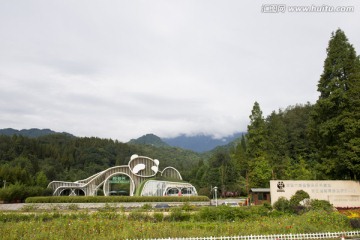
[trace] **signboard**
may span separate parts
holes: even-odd
[[[130,182],[130,180],[128,176],[122,175],[120,176],[113,176],[109,181],[109,183],[116,184],[129,184]]]
[[[298,190],[302,190],[308,193],[311,199],[327,200],[335,207],[360,207],[360,183],[356,181],[334,180],[326,180],[322,181],[312,180],[271,180],[270,184],[271,204],[275,203],[280,197],[284,197],[290,199]]]

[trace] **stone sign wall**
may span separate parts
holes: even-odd
[[[319,181],[317,180],[271,180],[270,184],[271,204],[275,203],[279,197],[284,197],[290,199],[292,195],[294,195],[297,190],[303,190],[309,194],[311,199],[327,200],[336,207],[360,207],[360,183],[356,181],[334,180]]]

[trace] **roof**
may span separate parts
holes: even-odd
[[[267,192],[265,193],[270,192],[270,188],[251,188],[250,192],[257,193],[262,193]]]

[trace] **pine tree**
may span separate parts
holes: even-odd
[[[250,125],[248,125],[247,142],[247,146],[246,150],[249,163],[249,170],[247,174],[248,182],[251,187],[267,187],[271,178],[272,174],[272,170],[268,160],[268,156],[266,150],[266,128],[265,121],[260,108],[259,103],[255,102],[250,117]]]
[[[315,138],[318,145],[319,154],[319,158],[322,164],[324,172],[329,176],[342,179],[351,178],[356,179],[356,176],[360,174],[360,93],[360,61],[353,47],[349,42],[343,31],[339,29],[331,36],[327,50],[327,56],[324,63],[324,70],[318,84],[318,91],[321,93],[314,107],[313,118],[315,125]]]
[[[265,121],[261,111],[260,106],[258,102],[255,102],[252,110],[252,114],[249,116],[250,120],[250,125],[248,125],[247,140],[247,153],[250,158],[252,158],[260,156],[264,153],[266,147],[266,143],[265,134],[266,134]]]
[[[232,153],[231,157],[234,162],[235,162],[237,171],[239,176],[246,177],[246,173],[249,169],[248,158],[247,160],[246,151],[246,142],[245,137],[243,134],[240,141],[237,145],[234,152]]]
[[[278,114],[274,111],[267,117],[266,124],[267,146],[267,150],[269,157],[269,161],[270,165],[273,170],[273,178],[278,179],[287,179],[287,174],[289,166],[287,141],[288,143],[286,127],[284,123],[283,116],[283,112],[280,110]]]

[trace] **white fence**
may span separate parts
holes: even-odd
[[[360,231],[352,231],[348,232],[338,232],[316,233],[294,234],[286,234],[264,235],[254,235],[242,236],[220,237],[200,237],[178,238],[174,238],[172,237],[166,238],[146,239],[149,240],[287,240],[318,239],[332,239],[330,238],[341,239],[352,238],[360,236]]]

